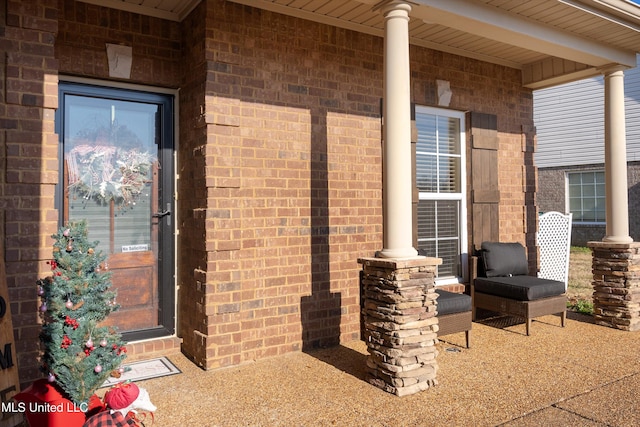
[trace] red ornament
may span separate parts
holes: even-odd
[[[125,346],[118,347],[115,343],[112,347],[113,351],[115,351],[117,355],[121,355],[123,353],[127,354],[127,350]]]
[[[75,331],[79,326],[79,323],[76,319],[70,318],[71,317],[67,315],[65,318],[65,325],[70,326],[72,326]]]
[[[61,348],[66,349],[72,344],[72,340],[66,335],[64,335],[63,340],[61,346]]]

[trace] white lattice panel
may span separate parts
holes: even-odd
[[[547,212],[539,216],[539,229],[537,237],[540,251],[540,270],[537,277],[561,281],[565,283],[565,290],[567,286],[571,235],[572,214],[563,214],[559,212]]]

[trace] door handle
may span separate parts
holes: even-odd
[[[171,203],[167,203],[166,207],[167,206],[166,210],[158,212],[152,214],[152,217],[156,218],[160,218],[167,217],[167,221],[166,223],[167,225],[171,225],[171,217],[170,219],[171,211]]]
[[[155,218],[161,218],[165,216],[169,215],[172,213],[169,211],[160,211],[162,212],[158,212],[152,215]]]

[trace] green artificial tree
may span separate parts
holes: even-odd
[[[43,326],[40,338],[44,346],[43,364],[42,368],[50,382],[56,382],[76,405],[86,403],[113,371],[122,372],[121,365],[126,356],[126,349],[119,333],[112,327],[98,326],[109,314],[119,308],[115,301],[115,292],[108,290],[111,286],[111,273],[107,271],[106,255],[96,249],[99,242],[88,242],[86,221],[72,222],[54,234],[53,257],[51,262],[52,275],[38,281],[38,293],[43,299],[40,308],[43,320]]]

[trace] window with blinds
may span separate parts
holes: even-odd
[[[419,197],[417,209],[418,247],[429,256],[442,258],[442,264],[438,269],[438,279],[456,279],[463,276],[461,254],[466,234],[464,217],[465,213],[465,191],[463,166],[464,162],[464,114],[459,112],[423,107],[416,107],[416,125],[418,137],[416,147],[416,182],[419,193]]]

